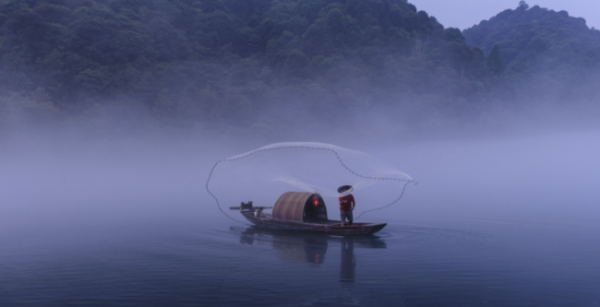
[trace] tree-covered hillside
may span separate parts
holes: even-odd
[[[547,103],[559,104],[571,110],[579,108],[582,104],[593,105],[600,99],[600,91],[596,85],[600,80],[600,31],[588,28],[584,19],[571,17],[565,10],[558,12],[537,6],[530,7],[522,0],[516,9],[503,11],[489,20],[484,20],[478,25],[462,31],[468,44],[481,48],[488,54],[488,67],[499,73],[501,80],[491,96],[507,102],[516,101],[520,104]]]
[[[517,100],[524,94],[535,95],[523,80],[551,68],[561,72],[551,77],[550,88],[572,83],[598,69],[600,40],[598,31],[588,29],[582,20],[570,17],[564,12],[556,12],[536,7],[528,9],[524,3],[515,10],[509,10],[462,33],[457,29],[445,28],[432,17],[404,0],[37,0],[1,0],[0,8],[0,123],[26,115],[35,118],[68,118],[74,115],[92,118],[118,108],[131,107],[174,124],[225,123],[229,126],[271,128],[300,119],[323,123],[355,114],[370,114],[378,110],[394,121],[420,122],[439,115],[462,118],[491,104],[483,101]],[[595,86],[588,86],[588,98],[598,93]]]
[[[558,12],[537,6],[530,8],[523,0],[517,9],[504,11],[489,20],[484,20],[480,24],[467,29],[463,33],[469,45],[480,47],[488,54],[494,45],[498,44],[507,72],[514,74],[536,72],[542,70],[598,70],[600,66],[600,31],[588,28],[584,19],[572,17],[565,11]]]
[[[56,112],[79,112],[93,105],[112,103],[140,103],[156,114],[183,116],[196,121],[229,117],[258,118],[266,111],[301,103],[325,113],[329,111],[366,106],[374,103],[399,104],[411,97],[425,95],[433,103],[441,105],[457,100],[463,101],[482,91],[488,72],[482,50],[468,46],[458,29],[446,29],[432,17],[404,0],[210,0],[4,0],[0,5],[0,79],[4,111],[17,106]]]

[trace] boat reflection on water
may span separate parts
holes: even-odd
[[[387,248],[386,243],[380,238],[376,236],[334,237],[322,234],[302,233],[278,230],[271,230],[252,227],[248,227],[240,233],[240,243],[252,245],[257,240],[271,242],[272,247],[283,261],[298,263],[306,263],[318,265],[323,264],[326,260],[326,256],[329,246],[341,246],[340,278],[340,282],[345,283],[353,283],[355,278],[355,274],[357,263],[354,251],[357,248]]]
[[[341,251],[340,277],[340,282],[354,282],[355,275],[356,259],[354,253],[354,241],[350,238],[345,238],[345,236],[342,240]]]

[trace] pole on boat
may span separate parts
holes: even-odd
[[[245,212],[258,210],[261,211],[267,209],[273,209],[273,207],[260,206],[254,207],[252,201],[251,201],[247,203],[242,202],[240,206],[238,207],[230,207],[230,210],[240,210],[241,212]]]

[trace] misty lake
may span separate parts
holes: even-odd
[[[117,146],[100,152],[96,144],[69,156],[64,149],[41,150],[7,151],[2,153],[0,236],[0,306],[590,306],[600,306],[600,216],[599,212],[600,148],[596,132],[498,139],[493,141],[472,140],[420,143],[403,146],[370,147],[370,153],[398,166],[419,180],[419,185],[408,187],[406,196],[397,206],[362,217],[362,221],[387,222],[388,226],[374,236],[338,237],[263,230],[237,223],[223,216],[202,186],[214,161],[250,148],[221,149],[211,152],[191,146]],[[337,216],[337,205],[327,204],[331,216]],[[367,201],[356,194],[358,207]],[[241,220],[238,212],[230,213]]]

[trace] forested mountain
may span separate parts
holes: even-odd
[[[518,95],[520,88],[513,88],[523,73],[553,66],[573,70],[583,67],[592,72],[598,63],[598,31],[588,29],[582,20],[569,17],[566,13],[522,6],[509,10],[464,32],[443,26],[433,17],[404,0],[59,0],[1,0],[0,5],[0,120],[25,114],[39,118],[51,116],[94,116],[116,107],[132,106],[177,124],[220,122],[235,126],[271,128],[295,118],[311,118],[315,122],[383,109],[393,119],[418,121],[434,113],[461,116],[479,107],[484,99]]]
[[[526,104],[532,101],[559,102],[572,108],[577,108],[578,103],[593,104],[600,98],[597,84],[600,80],[600,31],[588,28],[584,19],[572,17],[565,11],[558,12],[537,6],[530,7],[522,0],[515,10],[505,10],[492,18],[463,31],[466,41],[472,46],[478,47],[488,54],[488,63],[496,72],[501,71],[502,81],[493,96],[512,101],[516,100]]]
[[[375,103],[396,104],[411,97],[426,95],[433,104],[467,98],[484,89],[481,81],[486,75],[483,52],[467,45],[459,29],[446,29],[432,17],[403,0],[157,0],[149,1],[127,0],[4,0],[0,6],[0,47],[1,95],[6,109],[17,104],[26,108],[74,112],[111,101],[121,103],[141,103],[155,113],[181,116],[202,120],[230,117],[256,118],[266,111],[299,104],[314,108],[324,114],[350,108],[361,108]]]
[[[536,6],[530,8],[523,2],[516,10],[507,10],[490,19],[464,31],[464,35],[470,45],[482,48],[485,52],[489,52],[495,43],[499,45],[508,72],[518,73],[526,71],[532,71],[542,68],[590,68],[597,69],[600,64],[600,31],[588,28],[584,19],[572,17],[565,11],[558,12]]]

